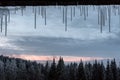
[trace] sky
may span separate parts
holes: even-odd
[[[96,59],[100,60],[107,59],[115,58],[119,58],[120,54],[120,27],[119,18],[118,14],[117,17],[114,12],[112,10],[111,17],[111,33],[109,33],[108,28],[108,21],[106,21],[106,25],[104,26],[103,27],[103,33],[100,33],[100,25],[98,25],[97,20],[97,9],[94,10],[92,6],[89,6],[88,15],[87,20],[85,21],[83,16],[80,16],[80,12],[78,7],[75,10],[75,16],[71,22],[70,17],[70,10],[71,6],[68,6],[68,17],[67,15],[68,23],[68,29],[69,30],[65,31],[65,26],[62,21],[62,8],[61,10],[54,6],[47,6],[46,9],[46,15],[47,25],[44,25],[44,18],[42,18],[42,16],[37,13],[37,25],[35,30],[34,27],[34,14],[32,11],[32,6],[27,6],[23,16],[21,14],[21,10],[17,10],[16,15],[14,11],[11,11],[11,16],[10,21],[8,24],[8,34],[6,38],[2,32],[0,35],[0,54],[6,55],[12,57],[20,58],[30,60],[52,60],[53,57],[56,57],[58,60],[58,57],[62,56],[63,57],[65,61],[78,61],[81,59],[85,61],[88,61]],[[105,6],[100,6],[103,7]],[[37,9],[38,11],[38,6]],[[117,9],[116,12],[117,14]]]

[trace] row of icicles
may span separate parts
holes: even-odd
[[[70,19],[71,21],[74,19],[72,18],[76,16],[76,10],[80,10],[79,11],[80,16],[84,16],[84,20],[86,20],[89,14],[89,7],[93,7],[93,11],[97,10],[98,14],[98,24],[100,27],[100,31],[102,34],[103,30],[103,25],[104,27],[107,22],[109,26],[109,32],[111,32],[111,15],[112,11],[116,16],[117,14],[120,15],[120,7],[117,5],[99,6],[95,6],[91,5],[93,6],[87,5],[89,6],[83,5],[78,5],[74,6],[56,6],[54,7],[62,11],[62,21],[65,26],[65,31],[67,31],[68,17],[68,10],[70,10]],[[19,7],[10,8],[8,7],[0,7],[0,30],[1,32],[5,32],[5,36],[7,36],[7,26],[9,21],[10,23],[10,17],[11,11],[14,11],[16,14],[16,11],[21,10],[22,17],[24,14],[24,10],[26,10],[26,7],[25,6],[21,6]],[[43,20],[44,18],[45,25],[47,25],[47,8],[51,6],[32,6],[32,11],[34,14],[34,27],[36,30],[37,26],[37,14],[42,16]],[[79,9],[76,9],[77,8]]]

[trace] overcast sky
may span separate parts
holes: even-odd
[[[22,17],[20,9],[15,15],[14,12],[11,12],[11,19],[9,24],[8,22],[8,36],[6,37],[3,36],[3,33],[0,40],[0,52],[1,54],[12,55],[26,55],[45,56],[71,56],[82,57],[111,58],[119,58],[120,54],[120,31],[119,16],[115,16],[113,12],[112,14],[111,29],[111,33],[108,32],[108,22],[103,28],[103,33],[100,33],[100,27],[97,22],[97,10],[93,10],[93,7],[89,7],[89,14],[87,19],[85,22],[83,16],[80,16],[79,9],[76,8],[76,14],[72,21],[70,21],[70,7],[68,7],[68,30],[66,33],[64,29],[64,25],[62,22],[62,10],[59,9],[52,6],[48,6],[50,7],[47,7],[47,23],[46,27],[44,24],[44,20],[41,16],[37,14],[37,29],[34,29],[34,15],[32,12],[32,7],[27,7]]]

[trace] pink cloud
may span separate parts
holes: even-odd
[[[11,54],[13,55],[8,55],[6,56],[17,58],[26,59],[24,60],[38,61],[42,61],[53,60],[53,58],[57,59],[55,60],[58,61],[60,56],[50,56],[38,55],[33,55],[19,54],[20,55],[16,54]],[[110,59],[110,58],[96,57],[84,57],[70,56],[61,56],[64,60],[64,61],[69,62],[76,62],[82,60],[82,61],[86,61],[99,60]]]

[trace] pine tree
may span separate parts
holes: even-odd
[[[27,80],[28,79],[26,66],[27,64],[27,62],[19,59],[16,59],[17,71],[17,79],[15,80],[23,80],[23,79]]]
[[[110,67],[109,60],[107,61],[106,74],[106,79],[104,80],[113,80],[112,72]]]
[[[117,76],[117,80],[120,80],[120,65],[117,69],[118,75]]]
[[[86,80],[86,78],[84,68],[82,60],[79,64],[77,71],[77,80]]]
[[[76,77],[77,65],[76,63],[72,63],[70,64],[69,73],[69,79],[72,80],[76,80]]]
[[[49,67],[50,67],[48,61],[47,61],[45,65],[43,73],[44,73],[44,80],[50,80],[48,79]]]
[[[10,60],[12,59],[8,60],[8,58],[5,64],[5,72],[6,80],[16,80],[16,75],[17,77],[16,73],[17,75],[16,70],[17,70],[16,61],[14,60]]]
[[[104,69],[105,71],[104,66],[102,61],[100,65],[100,63],[97,64],[98,68],[97,69],[98,73],[97,73],[98,75],[98,79],[96,80],[104,80],[105,79],[104,76],[105,78],[104,73]]]
[[[96,60],[95,61],[94,65],[93,63],[92,74],[92,80],[99,80],[99,79],[98,76],[99,78],[98,69],[98,64]]]
[[[111,70],[112,72],[113,80],[117,80],[117,69],[115,59],[111,61]]]
[[[54,57],[53,62],[51,65],[50,70],[48,77],[49,80],[56,80],[56,66],[55,59]]]
[[[1,80],[5,80],[5,76],[4,69],[4,65],[3,61],[0,60],[0,78]]]
[[[64,63],[63,58],[60,57],[59,62],[58,60],[57,71],[57,80],[64,80],[65,79],[64,75],[65,77],[64,73],[65,73],[64,67],[65,67]]]
[[[86,80],[92,80],[92,66],[90,62],[88,63],[86,63],[85,66],[85,70]]]

